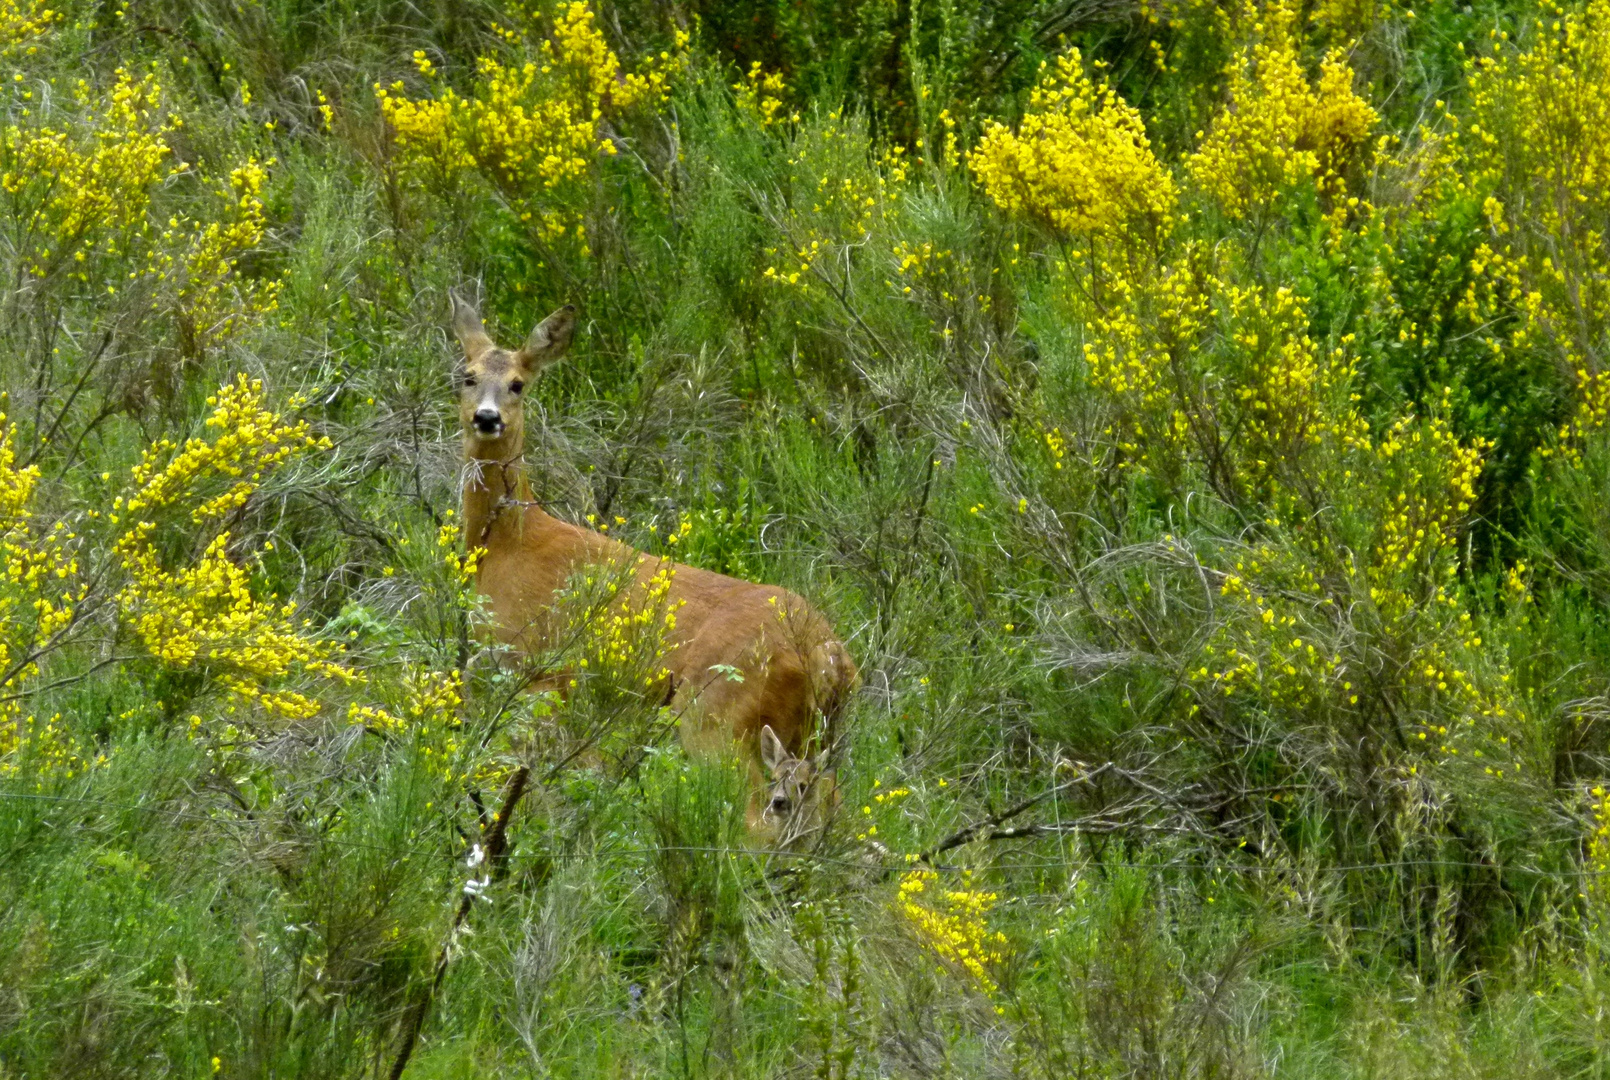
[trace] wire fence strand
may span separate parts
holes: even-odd
[[[1335,865],[1312,864],[1292,865],[1245,863],[1206,863],[1188,860],[1156,861],[1118,860],[1100,857],[1021,861],[1006,857],[996,861],[1010,870],[1136,870],[1259,875],[1358,874],[1407,869],[1471,870],[1502,874],[1517,873],[1561,880],[1593,880],[1610,875],[1610,870],[1589,867],[1553,868],[1451,859],[1409,859]],[[717,854],[815,862],[866,871],[900,870],[909,864],[902,853],[872,854],[858,860],[811,850],[769,849],[732,846],[658,845],[646,847],[601,848],[584,851],[525,850],[509,852],[512,861],[626,857],[651,857],[663,853]],[[98,807],[107,811],[147,813],[184,821],[218,825],[240,825],[244,822],[213,815],[147,804],[79,796],[0,792],[0,799]],[[447,853],[441,845],[387,845],[325,835],[309,843],[376,852],[396,858],[431,855],[458,860],[460,853]],[[922,864],[928,869],[959,872],[960,866]]]

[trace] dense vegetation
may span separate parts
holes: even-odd
[[[601,1076],[1610,1076],[1610,290],[1610,2],[1055,0],[392,3],[388,0],[0,0],[0,413],[0,1077]],[[528,395],[528,463],[542,504],[652,552],[801,591],[833,619],[864,673],[831,754],[842,801],[825,834],[784,853],[754,850],[744,829],[745,773],[737,761],[688,759],[648,685],[664,642],[580,579],[567,597],[577,629],[539,662],[575,678],[566,696],[532,693],[487,637],[455,511],[461,470],[447,291],[478,292],[494,335],[511,344],[560,303],[581,309],[575,347]]]

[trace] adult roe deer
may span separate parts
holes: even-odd
[[[662,662],[668,673],[667,701],[680,718],[682,743],[690,753],[719,753],[735,745],[751,771],[751,796],[747,816],[752,835],[781,844],[815,828],[832,784],[808,753],[820,717],[829,730],[858,681],[856,666],[824,618],[798,594],[646,555],[603,534],[556,519],[536,504],[525,471],[522,392],[533,378],[567,351],[575,328],[575,309],[567,304],[541,321],[518,350],[500,349],[488,335],[475,308],[454,295],[453,328],[465,354],[459,394],[466,469],[462,491],[462,523],[467,547],[483,547],[476,586],[488,601],[498,637],[519,650],[536,653],[549,643],[554,600],[575,572],[593,564],[613,568],[635,579],[630,591],[646,601],[652,579],[671,567],[668,601],[676,613]]]

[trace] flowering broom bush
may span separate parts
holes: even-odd
[[[1575,385],[1575,410],[1561,432],[1567,453],[1574,453],[1583,438],[1610,421],[1610,376],[1601,356],[1610,308],[1610,273],[1603,242],[1610,215],[1606,152],[1596,132],[1603,130],[1606,86],[1610,86],[1610,4],[1592,3],[1550,24],[1529,49],[1511,51],[1499,40],[1478,60],[1471,87],[1471,119],[1447,153],[1462,155],[1460,184],[1482,201],[1482,241],[1471,263],[1471,277],[1460,312],[1471,324],[1504,326],[1507,332],[1492,339],[1494,349],[1542,348]]]
[[[1275,3],[1259,14],[1254,30],[1261,40],[1237,51],[1231,64],[1228,101],[1214,119],[1200,147],[1186,158],[1185,166],[1194,183],[1233,219],[1267,212],[1271,202],[1300,181],[1313,179],[1322,191],[1334,197],[1344,194],[1345,174],[1351,159],[1361,150],[1378,118],[1374,109],[1355,92],[1355,74],[1340,50],[1330,50],[1319,65],[1318,77],[1310,80],[1299,65],[1294,9]]]
[[[190,361],[236,335],[246,324],[275,309],[278,289],[274,282],[243,279],[237,268],[242,256],[258,247],[264,236],[263,187],[268,173],[254,157],[229,172],[226,182],[198,178],[215,202],[212,214],[173,209],[163,216],[154,201],[162,186],[194,173],[191,163],[175,159],[171,142],[183,124],[174,114],[163,115],[163,87],[156,73],[138,78],[121,67],[104,101],[86,81],[79,81],[72,95],[80,113],[61,129],[44,124],[11,124],[0,132],[0,197],[21,273],[47,281],[61,277],[115,299],[122,292],[174,319],[177,351]]]
[[[113,546],[130,580],[116,598],[124,617],[151,656],[169,668],[206,670],[238,699],[291,719],[311,717],[320,703],[295,690],[267,688],[289,674],[306,674],[351,681],[356,676],[332,659],[339,646],[312,639],[294,619],[297,605],[252,595],[249,573],[229,553],[230,533],[221,526],[255,494],[267,475],[299,453],[329,448],[329,441],[314,437],[305,421],[290,425],[265,407],[262,384],[241,376],[208,400],[215,410],[205,423],[218,434],[212,442],[192,437],[182,448],[165,441],[149,448],[133,472],[134,494],[114,500],[111,522],[125,528]],[[194,564],[166,568],[156,545],[160,519],[178,508],[187,509],[188,525],[212,534]],[[178,449],[164,466],[158,462]]]
[[[1001,209],[1039,218],[1053,228],[1072,235],[1104,233],[1147,224],[1155,230],[1170,218],[1176,193],[1172,178],[1152,153],[1140,114],[1123,101],[1110,85],[1096,85],[1085,71],[1082,55],[1075,48],[1056,58],[1055,67],[1032,92],[1028,110],[1017,132],[991,121],[968,160],[981,186]]]
[[[87,587],[80,581],[76,537],[62,521],[42,530],[33,505],[40,472],[37,466],[18,466],[15,427],[0,413],[0,622],[5,628],[0,645],[0,775],[15,775],[25,767],[41,779],[71,775],[85,767],[74,738],[62,728],[60,714],[42,718],[29,711],[31,685],[41,673],[41,666],[60,645],[74,623],[76,609],[88,598]]]
[[[507,197],[512,211],[546,242],[570,235],[585,244],[585,227],[575,207],[582,181],[592,174],[597,158],[618,153],[616,143],[605,132],[606,115],[636,107],[657,108],[667,100],[669,84],[683,64],[687,34],[678,35],[675,56],[670,51],[648,60],[640,71],[623,73],[621,63],[596,25],[596,14],[586,2],[564,4],[550,36],[534,43],[527,32],[499,28],[510,57],[483,55],[476,59],[474,88],[467,97],[444,85],[433,97],[411,99],[402,82],[373,88],[407,167],[441,190],[450,189],[465,170],[473,170]],[[422,52],[414,54],[417,71],[429,81],[440,78],[435,66]]]

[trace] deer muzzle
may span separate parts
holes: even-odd
[[[480,436],[486,438],[495,438],[501,435],[505,426],[500,413],[495,409],[483,407],[476,411],[473,418],[473,422],[476,433]]]

